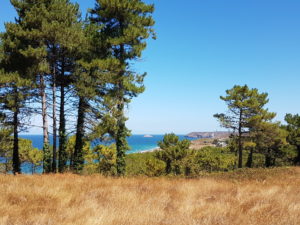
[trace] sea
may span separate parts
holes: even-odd
[[[149,151],[156,149],[158,146],[158,142],[162,140],[163,140],[164,135],[133,135],[127,138],[127,139],[130,149],[126,154],[135,153]],[[32,144],[34,148],[42,149],[43,147],[43,135],[29,135],[25,134],[27,135],[20,135],[20,138],[28,139],[32,141]],[[186,139],[190,140],[194,140],[194,138],[190,138],[185,136],[186,135],[176,135],[178,136],[180,140]],[[50,145],[54,144],[53,143],[53,139],[50,135]],[[58,140],[57,138],[57,142],[58,144]]]
[[[130,150],[126,152],[128,154],[145,152],[157,149],[158,147],[158,142],[163,140],[164,135],[133,135],[129,137],[128,136],[127,140],[130,147]],[[19,138],[28,139],[32,141],[32,143],[33,147],[42,150],[43,146],[43,135],[30,135],[24,134],[19,136],[21,137]],[[27,164],[28,163],[23,163],[21,166],[22,173],[28,174],[32,174],[32,170],[31,165]],[[194,140],[194,138],[190,138],[185,136],[186,135],[176,135],[178,136],[180,140],[186,139],[190,140]],[[38,167],[36,170],[36,173],[42,173],[42,167]],[[50,145],[54,144],[53,143],[53,139],[50,135]],[[58,139],[57,142],[58,144]]]

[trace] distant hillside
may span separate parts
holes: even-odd
[[[223,131],[218,131],[214,132],[192,132],[186,135],[187,137],[194,138],[214,138],[218,139],[223,138],[228,138],[230,136],[231,132]]]

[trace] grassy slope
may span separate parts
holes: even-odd
[[[41,225],[46,224],[100,224],[111,225],[122,224],[135,225],[158,224],[180,224],[184,225],[203,224],[264,224],[277,224],[288,225],[299,224],[300,219],[300,168],[285,168],[268,170],[260,169],[242,171],[223,174],[217,174],[197,179],[137,178],[106,178],[99,176],[80,176],[67,174],[63,175],[8,176],[0,175],[0,224],[37,224]]]

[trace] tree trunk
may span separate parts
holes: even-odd
[[[43,171],[44,173],[48,173],[51,172],[51,156],[49,146],[48,124],[47,113],[47,102],[45,88],[45,83],[43,75],[40,75],[40,83],[42,102],[42,111],[43,129],[43,149],[44,153],[43,166]]]
[[[252,168],[253,158],[253,149],[251,148],[248,156],[247,165],[248,168]]]
[[[55,66],[56,66],[54,63],[53,72],[53,85],[52,89],[53,95],[53,151],[52,168],[52,172],[55,173],[56,173],[57,165],[57,135],[56,112],[56,70]]]
[[[13,143],[13,175],[21,173],[20,165],[19,150],[19,146],[18,129],[19,122],[18,117],[19,112],[18,103],[18,97],[17,88],[15,88],[15,105],[16,105],[13,117],[14,132]]]
[[[241,125],[242,117],[242,110],[240,110],[239,124],[238,133],[238,168],[242,168],[243,166],[242,147],[243,149],[242,142],[242,123]]]
[[[81,170],[82,170],[84,162],[83,156],[84,136],[84,126],[85,116],[85,112],[87,105],[83,96],[79,98],[78,113],[77,123],[76,140],[75,144],[74,155],[73,170],[76,170],[74,171],[78,172]]]
[[[65,171],[66,163],[67,163],[66,146],[67,139],[66,138],[66,130],[65,111],[65,94],[64,71],[65,64],[63,59],[61,68],[62,68],[60,80],[60,106],[59,133],[59,172],[62,173]]]
[[[265,157],[265,165],[267,168],[271,166],[271,157],[267,155]]]
[[[271,165],[271,161],[270,150],[267,150],[267,152],[265,156],[265,165],[266,167],[270,167]]]
[[[125,175],[126,164],[125,159],[125,153],[127,149],[127,139],[126,141],[127,133],[126,125],[125,123],[126,119],[124,115],[124,107],[125,109],[124,97],[125,93],[124,92],[124,88],[122,79],[123,75],[124,77],[125,71],[120,71],[120,72],[119,76],[120,80],[117,86],[118,90],[118,105],[117,130],[116,139],[117,161],[117,173],[120,177],[121,176]],[[120,60],[125,66],[125,49],[124,44],[120,44]],[[123,33],[124,26],[123,28],[123,22],[121,19],[120,24],[120,28]]]
[[[116,141],[117,159],[117,172],[119,176],[121,176],[125,175],[125,165],[126,167],[125,160],[125,154],[127,142],[126,139],[126,128],[123,113],[124,103],[121,103],[118,108],[119,108],[119,113],[122,114],[118,119],[118,129],[116,137]]]

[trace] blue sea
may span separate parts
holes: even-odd
[[[158,147],[157,142],[163,140],[163,135],[152,135],[152,137],[143,137],[146,135],[133,135],[127,138],[128,142],[131,149],[127,152],[128,154],[133,153],[141,152],[154,149]],[[43,136],[41,135],[20,135],[21,138],[27,139],[31,140],[34,148],[42,149],[43,147]],[[178,135],[181,140],[186,139],[193,140],[192,138],[188,138],[183,135]],[[50,144],[52,144],[52,137],[50,137]]]
[[[126,152],[128,154],[142,152],[152,150],[158,147],[158,142],[162,140],[163,140],[164,135],[152,135],[152,137],[144,137],[144,135],[133,135],[127,138],[130,148],[130,150]],[[32,143],[33,147],[42,150],[43,146],[43,135],[20,135],[21,138],[28,139],[32,141]],[[32,172],[31,165],[27,163],[23,163],[21,167],[22,173],[29,174],[33,173]],[[178,135],[181,140],[185,139],[194,140],[193,138],[189,138],[184,136],[185,135]],[[42,168],[43,167],[39,166],[36,171],[38,173],[42,173]],[[51,136],[50,137],[50,142],[51,146],[53,144],[53,140]],[[58,144],[58,139],[57,142]]]

